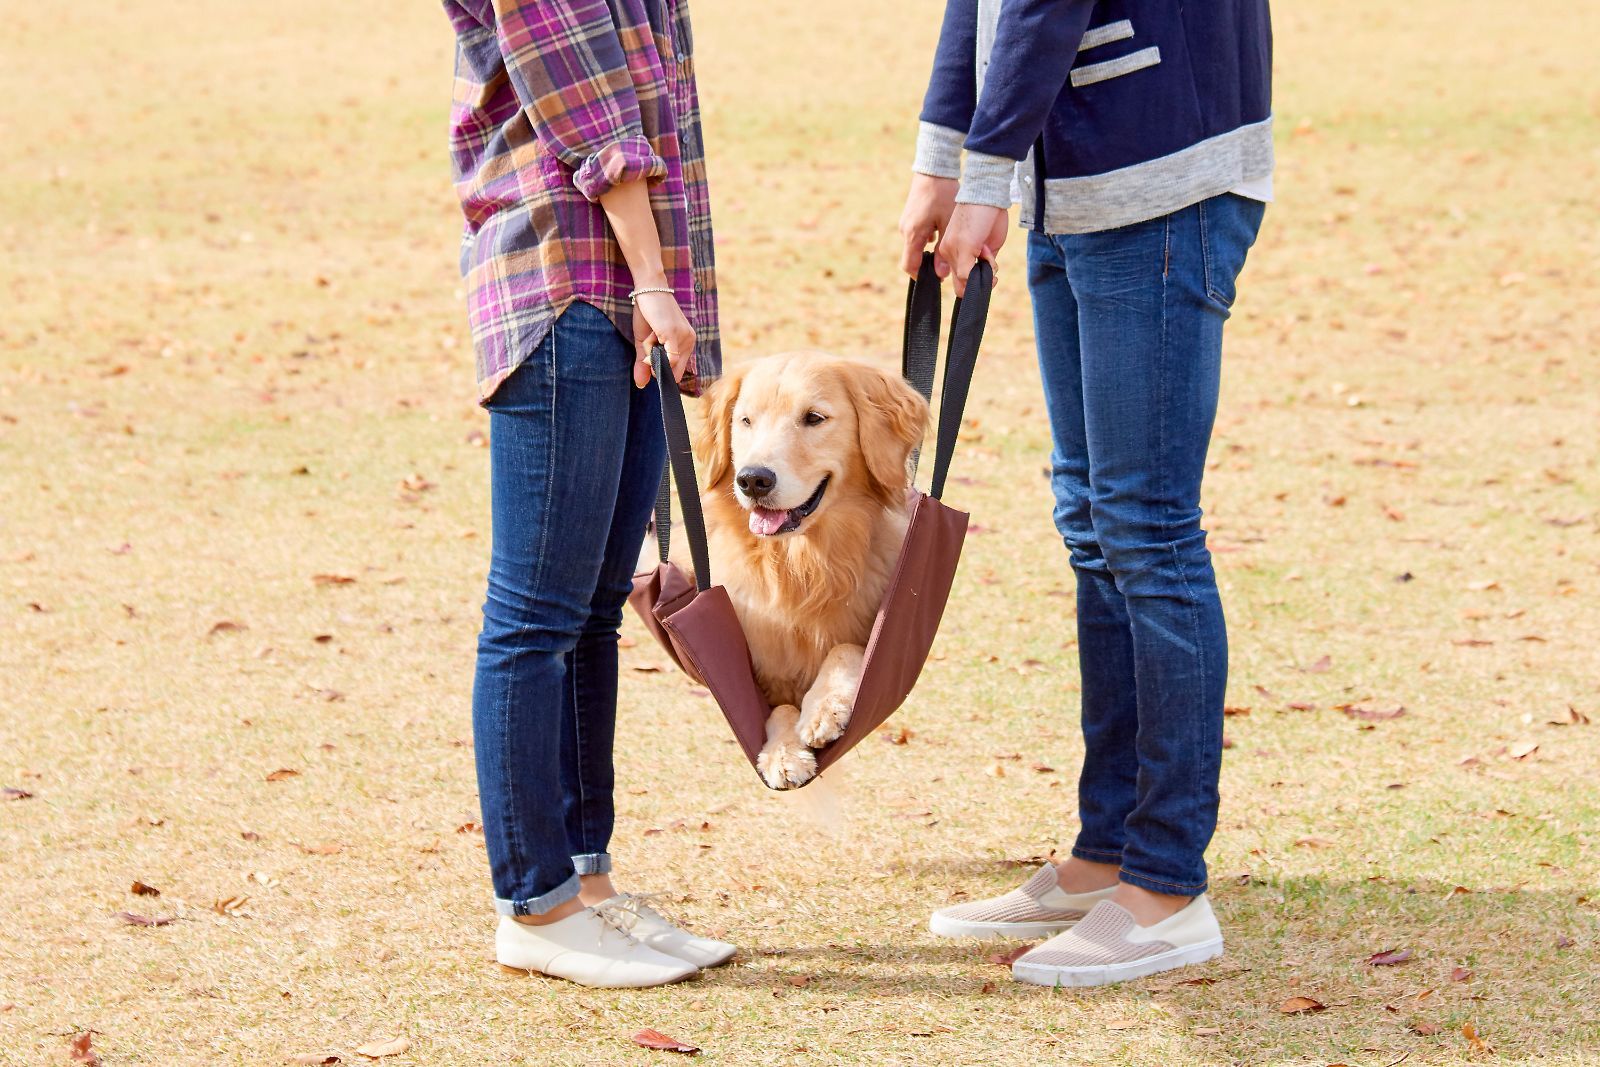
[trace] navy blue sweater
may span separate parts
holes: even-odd
[[[1120,225],[1172,211],[1271,172],[1271,30],[1267,0],[1219,0],[1186,4],[1169,0],[949,0],[925,103],[918,169],[950,176],[960,146],[968,152],[961,201],[1009,205],[1016,162],[1032,157],[1020,176],[1025,221],[1049,232],[1080,232]]]

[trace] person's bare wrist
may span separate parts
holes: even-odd
[[[651,267],[635,270],[630,270],[633,280],[634,289],[672,288],[663,266],[657,264]]]

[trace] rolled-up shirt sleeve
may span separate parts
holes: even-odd
[[[499,45],[518,100],[528,113],[539,142],[574,171],[573,184],[592,202],[619,185],[638,179],[659,180],[667,175],[666,161],[652,148],[641,119],[639,91],[665,92],[665,72],[651,60],[653,49],[640,54],[631,68],[613,16],[605,0],[493,0]]]

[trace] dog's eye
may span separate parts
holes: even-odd
[[[747,416],[740,418],[740,422],[743,426],[747,427],[751,426],[751,419]]]
[[[804,424],[808,426],[817,426],[828,420],[827,417],[815,411],[807,412],[804,418]]]

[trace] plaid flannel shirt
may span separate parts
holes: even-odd
[[[709,199],[692,56],[692,39],[686,0],[443,0],[457,41],[450,137],[454,180],[465,218],[461,263],[476,354],[480,399],[485,400],[544,338],[557,318],[574,300],[591,303],[607,315],[624,337],[632,338],[631,274],[597,199],[618,184],[647,179],[667,277],[697,334],[694,380],[684,379],[690,393],[719,372],[720,354]]]

